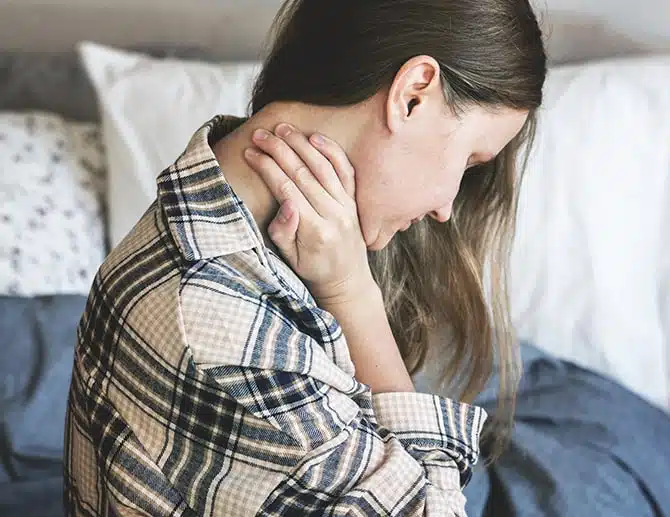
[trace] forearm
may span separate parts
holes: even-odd
[[[366,290],[363,295],[352,297],[348,302],[330,303],[324,304],[323,308],[332,313],[341,325],[347,342],[351,358],[355,366],[356,372],[355,376],[358,381],[369,386],[373,393],[398,392],[415,392],[412,380],[403,361],[386,315],[382,295],[375,283],[373,288]]]

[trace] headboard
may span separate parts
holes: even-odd
[[[114,45],[130,46],[146,44],[176,44],[206,48],[215,56],[227,60],[254,59],[259,57],[265,35],[282,0],[0,0],[0,50],[53,51],[57,52],[71,49],[77,41],[87,39]],[[547,36],[550,58],[553,63],[653,51],[670,51],[670,0],[534,0]]]

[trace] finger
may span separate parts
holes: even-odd
[[[348,195],[344,188],[336,170],[333,165],[307,138],[304,134],[288,124],[279,124],[276,129],[276,133],[289,145],[299,158],[308,168],[327,192],[336,200],[342,204]]]
[[[293,205],[292,201],[286,201],[280,208],[277,214],[268,227],[268,233],[271,239],[287,261],[291,264],[297,264],[297,248],[296,244],[298,227],[300,222],[300,215]]]
[[[279,137],[265,132],[264,138],[258,139],[255,133],[254,142],[264,152],[274,159],[278,166],[292,180],[309,203],[322,217],[327,218],[339,207],[336,201],[331,197],[311,171],[286,141]]]
[[[344,151],[337,143],[321,134],[315,133],[310,138],[310,142],[316,147],[319,152],[325,156],[332,165],[344,190],[350,198],[355,199],[355,171]]]
[[[296,204],[298,210],[303,214],[303,219],[307,221],[316,219],[321,217],[319,215],[307,200],[303,194],[287,174],[286,174],[272,157],[253,148],[249,148],[244,151],[245,158],[250,166],[259,174],[270,190],[273,196],[281,205],[290,200]]]

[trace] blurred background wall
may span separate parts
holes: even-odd
[[[165,41],[165,31],[171,33],[173,41],[201,45],[204,39],[226,59],[252,59],[257,57],[263,37],[281,0],[144,0],[140,2],[133,0],[0,0],[0,49],[64,50],[74,40],[95,38],[98,42],[114,44],[119,42],[118,26],[126,27],[124,43],[128,45]],[[553,63],[651,51],[670,51],[670,0],[533,0],[543,21]],[[77,9],[62,9],[69,4]],[[166,23],[157,22],[156,18],[163,18]],[[182,13],[179,18],[174,17],[175,12]]]

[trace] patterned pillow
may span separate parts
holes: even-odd
[[[102,199],[105,172],[103,151],[98,125],[68,122],[58,115],[40,112],[20,113],[0,113],[0,294],[27,296],[58,294],[87,294],[94,276],[105,255],[104,207]]]

